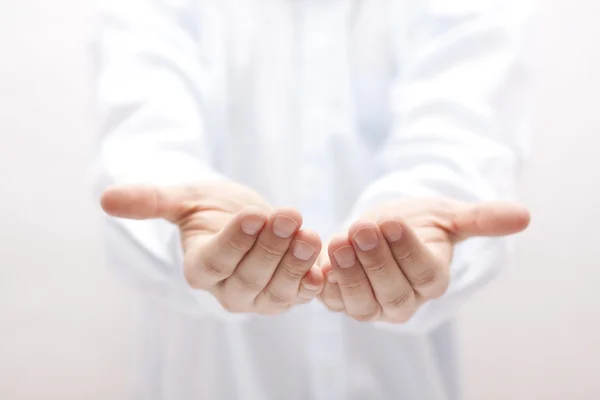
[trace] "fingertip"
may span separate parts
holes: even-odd
[[[480,222],[481,226],[488,228],[491,233],[501,235],[511,234],[520,232],[526,229],[529,225],[531,221],[531,215],[528,209],[519,204],[507,202],[503,202],[501,203],[489,203],[490,210],[493,210],[495,206],[495,211],[484,215],[487,217],[482,217]]]
[[[120,195],[118,187],[110,187],[104,191],[101,196],[100,200],[100,204],[102,208],[107,214],[112,215],[118,210],[118,200]]]
[[[461,212],[456,213],[452,226],[452,232],[461,240],[474,236],[502,236],[514,234],[522,231],[528,227],[530,223],[531,217],[528,209],[518,204],[509,202],[486,202],[482,203],[466,205]]]
[[[240,217],[239,225],[241,230],[244,234],[252,236],[256,235],[263,229],[266,224],[267,218],[263,215],[259,213],[249,212],[244,212]]]
[[[528,228],[531,223],[531,212],[526,208],[521,206],[519,211],[517,213],[517,224],[520,228],[520,230],[524,230]]]
[[[360,220],[353,223],[348,230],[348,238],[352,237],[359,231],[364,228],[372,228],[378,230],[378,226],[375,222],[369,221]]]
[[[100,201],[101,206],[106,213],[115,217],[137,219],[142,219],[151,217],[156,213],[157,207],[157,200],[152,188],[140,185],[120,185],[110,187],[103,192]]]
[[[340,248],[346,246],[351,246],[351,244],[349,240],[348,239],[348,235],[344,235],[338,234],[340,235],[335,235],[330,241],[328,247],[328,252],[330,255]]]
[[[330,284],[337,284],[338,282],[338,280],[334,273],[331,271],[326,275],[327,277],[327,282]]]
[[[320,267],[322,273],[326,276],[333,268],[330,261],[328,259],[328,262]]]
[[[378,221],[378,226],[383,235],[388,242],[393,243],[399,241],[403,237],[406,226],[401,220],[395,219],[387,219]]]
[[[269,224],[272,231],[277,237],[284,239],[289,239],[298,232],[302,225],[303,220],[301,215],[297,210],[287,207],[279,208],[272,212],[269,218]]]
[[[317,232],[313,231],[314,230],[301,229],[295,235],[294,239],[304,242],[308,244],[314,248],[316,254],[319,254],[321,250],[322,244],[320,237]]]
[[[237,224],[239,224],[239,229],[244,233],[252,236],[257,234],[263,229],[266,224],[268,217],[264,210],[256,206],[249,205],[244,207],[239,211],[237,215],[238,219]]]
[[[296,209],[292,207],[279,207],[272,212],[271,215],[273,218],[278,215],[281,215],[292,219],[299,225],[297,226],[301,226],[303,222],[303,218],[300,212]]]
[[[318,286],[320,287],[324,284],[325,280],[323,271],[317,265],[313,265],[307,273],[306,273],[304,281],[310,285],[314,286]]]

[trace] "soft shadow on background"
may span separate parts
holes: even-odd
[[[85,44],[92,14],[88,0],[0,0],[0,399],[120,400],[129,398],[136,355],[136,297],[116,282],[105,266],[98,230],[99,210],[85,182],[94,136],[90,99],[90,75]],[[534,119],[534,151],[523,186],[523,201],[533,209],[533,226],[521,237],[515,261],[496,281],[475,296],[461,314],[461,350],[466,400],[600,399],[600,381],[597,377],[600,352],[600,234],[600,92],[599,2],[595,0],[546,0],[541,4],[531,51],[536,99]]]

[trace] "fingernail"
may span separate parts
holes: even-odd
[[[354,240],[358,246],[362,251],[369,251],[375,248],[378,243],[378,239],[376,231],[370,227],[365,227],[356,232],[353,236]]]
[[[250,235],[254,235],[260,231],[264,225],[265,219],[263,216],[255,214],[256,215],[249,215],[244,217],[241,222],[241,229],[245,234]]]
[[[286,216],[280,216],[275,217],[273,221],[272,227],[273,233],[277,236],[281,238],[287,239],[294,233],[298,226],[297,222],[291,218]]]
[[[335,259],[340,268],[349,268],[353,266],[356,262],[355,252],[351,246],[345,246],[332,253]]]
[[[327,278],[328,282],[334,284],[336,284],[338,282],[336,278],[332,275],[329,275],[328,273]]]
[[[399,223],[392,221],[388,221],[390,222],[385,222],[380,226],[383,234],[386,239],[390,242],[395,242],[399,241],[402,237],[403,233],[403,229]]]
[[[306,261],[310,259],[313,255],[315,253],[315,249],[307,243],[302,241],[298,240],[294,242],[292,252],[295,257],[301,260]]]
[[[312,291],[316,291],[320,289],[320,286],[312,285],[307,283],[303,283],[303,287],[307,290]]]

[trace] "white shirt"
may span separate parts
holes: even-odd
[[[105,0],[100,2],[98,31],[94,43],[98,105],[102,134],[95,177],[97,192],[114,183],[174,184],[227,177],[255,188],[274,205],[294,205],[304,215],[304,226],[318,231],[325,240],[368,209],[387,199],[411,196],[445,196],[467,201],[513,198],[516,178],[524,155],[527,134],[525,80],[521,51],[523,26],[530,9],[521,0]],[[472,239],[456,247],[450,288],[442,298],[425,304],[407,324],[359,323],[325,310],[317,301],[276,317],[228,314],[210,294],[190,289],[183,278],[177,229],[163,221],[127,221],[107,218],[106,237],[110,260],[120,274],[139,289],[145,298],[144,355],[139,398],[151,400],[234,399],[283,400],[328,399],[458,399],[452,320],[462,304],[495,274],[507,251],[506,239]]]

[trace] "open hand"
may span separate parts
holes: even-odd
[[[293,305],[310,301],[322,290],[324,279],[320,269],[314,265],[321,248],[321,240],[315,232],[301,229],[302,219],[297,211],[285,208],[273,210],[261,196],[247,187],[231,182],[216,182],[184,186],[165,187],[126,185],[109,188],[102,196],[102,206],[107,213],[116,217],[134,219],[164,218],[180,228],[184,259],[184,275],[191,288],[208,291],[214,295],[224,308],[232,312],[253,312],[261,314],[275,314],[283,312]]]
[[[328,247],[329,257],[321,257],[320,262],[328,280],[320,298],[329,309],[346,313],[358,321],[371,321],[376,320],[397,323],[406,322],[425,301],[442,296],[448,288],[453,248],[456,243],[474,236],[501,236],[516,233],[525,229],[529,223],[529,213],[522,207],[509,203],[491,203],[470,204],[448,200],[420,199],[407,199],[388,203],[366,215],[351,226],[348,232],[333,238]]]

